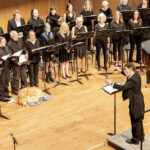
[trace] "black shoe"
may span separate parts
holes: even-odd
[[[46,80],[44,80],[48,83],[50,83],[49,74],[50,73],[46,73]]]
[[[38,83],[37,83],[33,85],[36,87],[39,87]]]
[[[68,78],[72,78],[72,76],[68,75],[65,76]]]
[[[12,91],[12,94],[17,96],[18,95],[18,91]]]
[[[9,102],[10,100],[6,98],[2,100],[0,100],[0,101],[5,102]]]
[[[49,74],[49,79],[52,83],[53,82],[55,81],[53,77],[52,78],[52,73],[51,72],[47,73]]]
[[[5,97],[8,98],[8,99],[13,97],[9,95]]]
[[[128,139],[125,141],[129,144],[134,144],[138,145],[139,144],[139,140],[132,138],[133,139]]]
[[[20,88],[23,89],[27,87],[27,85],[26,87],[25,85]]]

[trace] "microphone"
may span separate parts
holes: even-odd
[[[15,144],[18,144],[17,140],[12,132],[9,133],[13,140]]]

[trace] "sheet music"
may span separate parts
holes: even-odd
[[[22,50],[20,51],[19,51],[13,54],[12,57],[15,56],[16,57],[20,57],[21,54],[23,50]]]
[[[1,58],[5,61],[12,55],[6,55],[2,57]]]
[[[110,94],[113,94],[115,92],[119,91],[119,90],[112,87],[112,85],[108,85],[104,87],[103,86],[103,90]],[[122,85],[122,84],[118,82],[115,84],[121,85]]]
[[[19,62],[22,63],[27,62],[27,60],[25,56],[26,55],[21,55],[19,58]]]

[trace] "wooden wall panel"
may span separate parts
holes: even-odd
[[[81,10],[82,10],[85,0],[71,0],[69,1],[73,4],[75,12],[78,14],[76,15],[79,15]],[[97,14],[100,8],[101,8],[101,4],[103,0],[91,0],[93,5],[95,14]],[[116,8],[116,7],[120,2],[120,0],[108,0],[110,4],[110,8],[114,11]],[[131,5],[132,9],[136,9],[137,5],[139,5],[141,2],[141,0],[129,0],[129,4]]]
[[[7,29],[7,24],[8,20],[12,18],[12,14],[15,9],[16,9],[20,10],[22,17],[25,18],[26,23],[30,17],[30,13],[32,8],[37,8],[39,10],[39,14],[41,18],[45,21],[46,17],[49,13],[49,9],[51,5],[54,5],[57,9],[58,14],[63,15],[66,9],[66,6],[69,0],[1,0],[0,11],[0,27],[1,25],[6,33]]]

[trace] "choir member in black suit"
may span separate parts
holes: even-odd
[[[120,4],[117,6],[116,10],[118,11],[131,10],[131,6],[128,4],[128,0],[120,0]]]
[[[10,79],[10,62],[7,58],[7,60],[2,60],[2,57],[10,54],[10,53],[7,46],[6,45],[6,39],[4,37],[0,36],[0,60],[1,58],[0,64],[0,68],[4,68],[4,70],[0,71],[1,72],[0,75],[0,100],[5,101],[7,101],[7,98],[11,98],[11,96],[9,94],[9,88],[8,90]]]
[[[0,27],[0,35],[3,34],[4,34],[4,32],[2,27]]]
[[[60,25],[59,26],[60,17],[56,12],[56,8],[53,6],[51,6],[49,15],[47,16],[46,20],[47,24],[48,22],[51,26],[52,31],[54,28],[55,27],[59,27]]]
[[[143,15],[142,16],[143,26],[150,26],[150,19],[149,15],[145,14]],[[149,4],[148,0],[142,0],[142,2],[137,8],[137,9],[142,8],[150,8],[150,4]]]
[[[54,35],[52,31],[51,32],[51,28],[49,24],[50,23],[46,23],[45,25],[44,23],[44,31],[41,35],[41,46],[54,45],[55,43]],[[52,71],[53,57],[53,53],[51,52],[47,53],[45,53],[44,56],[45,67],[46,73],[46,81],[47,83],[54,82],[54,80],[52,76]]]
[[[19,10],[15,10],[13,14],[13,18],[9,20],[8,19],[8,24],[7,29],[9,34],[12,30],[16,30],[16,28],[20,26],[25,25],[25,21],[24,18],[21,18],[21,15]],[[21,37],[24,35],[21,33],[19,33],[19,36]]]
[[[112,38],[113,46],[113,53],[115,62],[115,66],[121,66],[121,58],[123,50],[123,46],[125,44],[123,44],[124,42],[122,37],[114,37]],[[113,29],[115,29],[117,31],[121,30],[125,30],[125,28],[126,30],[125,25],[123,21],[122,14],[118,11],[116,11],[114,15],[113,20],[111,23],[111,24],[110,28]],[[118,56],[119,64],[117,61],[117,50],[118,52]]]
[[[32,9],[31,12],[31,17],[28,21],[27,24],[32,25],[33,28],[38,27],[36,26],[44,25],[44,21],[39,17],[39,14],[37,9]]]
[[[59,51],[59,59],[61,63],[62,67],[61,66],[62,71],[62,75],[64,79],[71,78],[71,76],[69,74],[69,59],[70,49],[69,49],[71,42],[71,35],[69,29],[69,27],[67,23],[63,22],[61,25],[60,29],[58,33],[58,39],[59,43],[67,42],[68,43],[66,47]]]
[[[84,73],[86,71],[84,70],[85,64],[86,49],[86,45],[81,45],[83,46],[78,46],[77,49],[77,55],[76,53],[77,58],[78,72],[79,74],[80,72],[80,71]],[[83,18],[81,17],[77,17],[76,20],[76,26],[72,28],[72,40],[74,40],[74,43],[77,43],[76,39],[76,35],[79,33],[87,32],[87,27],[83,25]],[[81,58],[81,67],[80,69],[79,62],[79,58]],[[83,41],[79,41],[82,42],[86,42],[85,40],[81,40]]]
[[[141,50],[142,34],[140,33],[135,35],[133,34],[131,34],[130,39],[131,48],[130,53],[129,62],[132,62],[133,60],[133,54],[135,47],[136,44],[137,52],[136,62],[140,63],[141,59]],[[141,27],[142,25],[142,19],[140,17],[139,11],[137,10],[136,9],[132,18],[129,23],[131,31],[132,30],[135,28]]]
[[[19,81],[21,77],[21,88],[23,88],[27,87],[27,80],[26,69],[26,65],[19,62],[19,58],[16,58],[12,59],[13,76],[12,87],[12,94],[18,95],[19,87]],[[25,50],[25,48],[24,44],[23,39],[18,37],[18,33],[16,31],[12,30],[10,33],[11,38],[7,45],[9,50],[11,54],[13,54],[19,51],[23,50],[26,56],[26,60],[28,57],[28,56]]]
[[[133,64],[131,63],[129,63],[124,66],[124,72],[123,72],[127,78],[127,80],[125,84],[124,85],[120,85],[116,83],[112,83],[112,82],[109,78],[107,81],[108,84],[110,84],[115,88],[119,90],[123,91],[123,100],[125,100],[129,99],[129,113],[131,121],[132,130],[132,139],[127,139],[126,142],[130,144],[139,144],[140,139],[141,140],[144,141],[144,135],[143,122],[142,122],[144,118],[144,98],[141,89],[141,79],[140,75],[136,70]]]
[[[30,31],[29,34],[29,38],[26,40],[25,45],[28,52],[28,60],[31,61],[29,67],[29,75],[30,83],[30,87],[36,86],[37,87],[39,86],[38,73],[38,68],[40,60],[41,60],[40,53],[32,53],[32,50],[40,47],[40,43],[38,39],[37,39],[34,31]]]
[[[106,18],[111,17],[113,16],[112,11],[109,7],[109,2],[107,1],[103,1],[102,3],[102,7],[99,11],[99,13],[104,13],[106,17]]]
[[[100,63],[100,55],[101,49],[103,49],[104,59],[104,67],[106,70],[107,66],[107,50],[108,38],[104,37],[100,37],[95,39],[96,51],[96,58],[98,66],[98,70],[99,72],[101,68]],[[106,18],[105,14],[101,13],[98,15],[98,24],[95,25],[95,31],[100,31],[108,29],[108,25],[105,23],[106,19]]]

